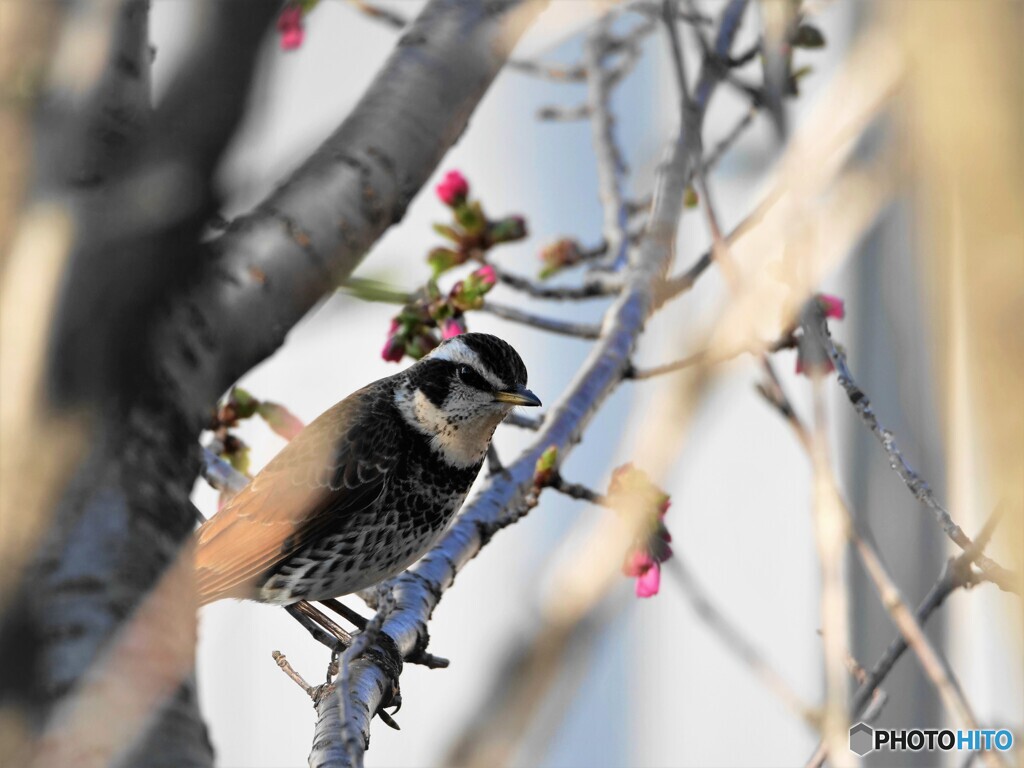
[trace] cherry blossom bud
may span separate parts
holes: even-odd
[[[563,269],[574,265],[580,261],[582,257],[581,251],[577,242],[571,239],[561,239],[543,248],[540,255],[543,266],[539,275],[541,279],[547,279]]]
[[[382,359],[389,362],[400,362],[405,354],[405,344],[400,340],[398,336],[392,334],[389,335],[381,353]]]
[[[648,598],[658,594],[660,587],[660,564],[655,561],[652,566],[636,579],[635,594],[641,598]]]
[[[818,303],[826,318],[838,319],[840,320],[845,318],[845,306],[843,300],[835,296],[824,294],[818,294],[816,298]]]
[[[622,569],[624,575],[631,577],[638,577],[647,572],[650,568],[654,566],[655,562],[651,555],[646,550],[640,549],[633,549],[627,556]]]
[[[534,480],[534,486],[540,488],[548,485],[551,481],[557,468],[558,452],[557,446],[552,445],[545,450],[538,459],[535,465]]]
[[[487,291],[497,283],[497,276],[494,267],[490,265],[485,265],[471,274],[479,280],[481,284]]]
[[[296,4],[288,3],[281,12],[277,21],[277,30],[279,34],[281,48],[286,51],[294,50],[300,47],[304,39],[303,16],[303,8]]]
[[[446,340],[465,333],[467,329],[464,317],[453,317],[445,319],[441,323],[442,338]]]
[[[459,171],[454,170],[447,173],[440,183],[436,185],[435,190],[438,197],[444,204],[453,207],[465,201],[469,193],[469,183]]]

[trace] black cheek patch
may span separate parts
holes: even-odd
[[[447,378],[428,378],[420,383],[419,389],[435,407],[441,408],[447,398],[449,391],[449,382]]]

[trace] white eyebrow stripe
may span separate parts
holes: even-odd
[[[478,354],[456,336],[431,352],[428,356],[453,363],[469,365],[488,381],[495,389],[505,389],[507,385],[503,382],[485,366]]]

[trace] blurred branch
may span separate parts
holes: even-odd
[[[189,668],[194,650],[194,615],[189,578],[168,598],[158,589],[181,567],[196,517],[188,496],[194,481],[196,451],[184,419],[161,397],[163,381],[151,374],[162,351],[151,344],[155,317],[194,274],[201,223],[213,206],[212,173],[244,110],[255,56],[277,4],[269,0],[240,6],[231,2],[202,7],[205,23],[196,33],[153,121],[136,123],[123,144],[92,154],[97,135],[89,130],[89,117],[110,106],[107,84],[126,83],[119,70],[122,44],[135,55],[149,57],[143,6],[85,3],[67,14],[62,38],[67,46],[53,57],[52,97],[39,115],[36,208],[50,206],[66,213],[71,230],[55,303],[30,310],[52,309],[38,353],[47,361],[41,391],[45,406],[65,415],[88,416],[81,452],[68,467],[69,482],[60,483],[44,543],[22,576],[22,599],[0,625],[0,648],[21,643],[24,673],[4,683],[4,701],[27,702],[23,715],[62,754],[87,754],[98,763],[115,758],[138,764],[153,754],[176,766],[211,764],[213,755],[198,708]],[[68,182],[66,158],[108,158],[110,164],[104,185],[84,188]],[[142,67],[124,102],[145,111],[148,91]],[[154,612],[187,618],[176,632],[157,631],[148,618]],[[67,428],[58,431],[62,443],[77,436]]]
[[[82,139],[73,145],[76,154],[66,171],[73,185],[92,186],[104,182],[119,166],[123,168],[128,158],[127,151],[143,137],[152,116],[150,75],[153,55],[149,37],[150,0],[121,0],[115,21],[112,42],[105,71],[83,116]]]

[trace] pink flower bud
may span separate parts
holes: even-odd
[[[625,576],[633,577],[639,577],[646,573],[648,570],[656,565],[655,561],[647,550],[643,548],[633,549],[628,555],[622,569]]]
[[[304,31],[302,21],[303,17],[302,8],[294,4],[287,4],[279,15],[276,26],[280,37],[280,44],[283,51],[293,50],[300,47],[304,38]]]
[[[438,197],[444,204],[453,207],[464,201],[467,197],[469,193],[469,183],[459,171],[453,171],[447,173],[440,183],[436,185],[435,190]]]
[[[648,598],[658,594],[660,587],[660,565],[655,561],[652,566],[639,577],[636,583],[635,592],[637,597]]]
[[[382,358],[386,361],[393,362],[400,362],[404,356],[405,350],[405,345],[394,335],[389,335],[381,353]]]
[[[467,329],[464,318],[453,318],[444,319],[441,324],[442,338],[446,340],[465,333]]]
[[[816,298],[822,310],[827,318],[840,319],[845,319],[845,306],[843,300],[835,296],[824,294],[818,294]]]
[[[494,286],[497,281],[497,276],[494,267],[490,265],[485,265],[473,273],[479,280],[484,287],[489,288]]]

